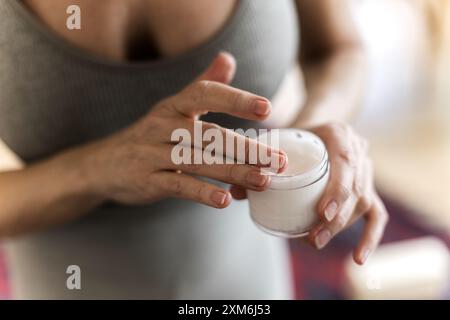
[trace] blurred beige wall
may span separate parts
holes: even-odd
[[[371,141],[371,155],[374,161],[377,186],[385,193],[398,200],[418,213],[420,219],[425,223],[441,227],[450,233],[450,200],[448,193],[450,186],[450,88],[450,0],[353,0],[355,17],[368,54],[370,68],[366,98],[360,116],[356,119],[355,128]]]
[[[436,48],[435,79],[435,89],[434,93],[435,97],[435,103],[433,113],[435,120],[445,133],[445,137],[447,138],[447,144],[450,144],[450,77],[450,0],[427,0],[432,3],[436,2],[434,5],[436,24]]]

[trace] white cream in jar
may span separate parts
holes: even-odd
[[[327,150],[321,139],[311,132],[295,129],[279,129],[278,134],[278,147],[288,155],[288,166],[283,173],[271,175],[271,182],[267,189],[262,192],[247,190],[251,217],[255,224],[263,230],[271,234],[284,237],[300,237],[306,235],[313,225],[318,222],[317,205],[327,184],[329,176],[329,166]],[[271,130],[269,132],[259,136],[257,140],[273,145],[266,135],[271,135]]]

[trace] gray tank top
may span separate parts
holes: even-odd
[[[298,42],[298,28],[294,5],[291,0],[240,0],[229,22],[210,40],[181,56],[143,63],[120,63],[103,60],[71,45],[48,30],[16,0],[1,0],[0,5],[0,138],[27,163],[44,159],[58,152],[108,135],[132,123],[145,114],[158,101],[179,91],[202,71],[219,51],[225,50],[236,56],[238,69],[232,85],[270,98],[275,94],[287,71],[296,63]],[[264,235],[251,224],[245,202],[235,203],[218,216],[217,210],[186,201],[170,199],[151,205],[135,207],[107,204],[95,210],[78,221],[9,241],[7,248],[14,295],[20,298],[216,298],[267,298],[288,297],[288,271],[284,243],[277,239]],[[249,128],[258,124],[220,114],[211,114],[205,119],[231,128]],[[67,290],[66,285],[66,267],[75,264],[82,269],[82,290]]]

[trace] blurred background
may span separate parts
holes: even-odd
[[[381,247],[369,260],[365,267],[359,267],[352,263],[348,253],[354,244],[362,226],[358,225],[341,235],[320,254],[295,242],[291,243],[296,281],[297,299],[450,299],[450,264],[449,260],[450,236],[450,0],[350,0],[357,25],[364,41],[369,60],[369,83],[361,111],[354,124],[358,131],[369,139],[375,168],[376,183],[390,214],[390,221]]]
[[[372,257],[365,268],[355,267],[348,258],[348,254],[362,226],[358,225],[343,234],[320,254],[296,242],[291,243],[297,299],[441,298],[450,298],[450,266],[448,252],[450,239],[450,0],[349,0],[369,57],[369,84],[361,112],[354,123],[358,131],[370,140],[378,189],[382,194],[391,216],[391,221],[387,230],[383,247]],[[8,275],[0,250],[0,298],[9,298]]]
[[[450,229],[450,89],[450,0],[357,0],[353,1],[355,16],[365,42],[370,61],[370,81],[362,112],[356,122],[357,129],[371,140],[379,187],[388,194],[399,199],[426,215],[429,223]]]

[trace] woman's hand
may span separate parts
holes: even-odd
[[[368,156],[368,143],[354,132],[349,126],[341,124],[329,124],[310,129],[323,140],[327,147],[330,163],[330,180],[317,208],[322,221],[309,232],[309,241],[321,250],[337,234],[361,217],[367,219],[362,237],[354,253],[354,261],[362,265],[378,245],[382,237],[388,218],[387,212],[374,187],[372,163]]]
[[[104,202],[110,200],[128,204],[145,204],[170,196],[193,200],[217,208],[227,207],[231,200],[230,192],[192,176],[204,176],[256,190],[262,190],[269,184],[269,177],[260,173],[261,164],[249,165],[254,159],[247,155],[256,146],[271,155],[269,166],[282,169],[287,160],[285,155],[272,151],[268,147],[209,123],[203,123],[203,129],[213,128],[236,138],[235,144],[239,151],[244,144],[246,152],[234,162],[240,164],[208,165],[197,164],[175,165],[171,156],[173,148],[172,134],[175,129],[183,128],[192,133],[194,124],[198,122],[198,116],[209,111],[226,113],[251,120],[263,120],[269,115],[271,107],[267,99],[228,86],[235,73],[235,61],[230,55],[222,53],[215,59],[210,67],[195,81],[179,93],[156,104],[148,114],[130,126],[106,138],[66,150],[18,170],[0,173],[0,237],[11,237],[70,221],[90,212]],[[183,146],[192,152],[192,146],[187,143]],[[197,143],[196,150],[201,150],[203,144]]]
[[[191,200],[218,208],[223,208],[229,205],[231,198],[229,191],[193,177],[192,175],[202,176],[260,191],[264,190],[269,183],[270,176],[260,174],[259,165],[248,165],[249,156],[246,154],[245,164],[187,164],[175,165],[171,158],[171,154],[174,144],[171,140],[171,136],[175,129],[186,128],[194,138],[194,123],[199,122],[198,117],[210,111],[225,113],[238,117],[257,121],[266,119],[271,109],[270,102],[265,98],[228,86],[235,73],[235,62],[232,56],[221,52],[207,70],[195,81],[179,93],[164,100],[154,106],[149,114],[133,125],[108,138],[90,146],[90,154],[85,162],[89,178],[96,192],[108,199],[128,204],[150,203],[165,197],[177,197]],[[250,145],[257,142],[213,124],[202,122],[203,131],[212,128],[220,130],[223,134],[232,135],[236,140],[245,143],[247,153],[251,150]],[[277,152],[275,156],[282,168],[286,162],[286,156]],[[269,149],[259,143],[258,148]],[[194,147],[202,148],[206,145]]]
[[[330,164],[330,179],[323,196],[318,204],[317,211],[321,219],[320,223],[313,227],[308,236],[308,242],[319,249],[324,248],[333,237],[361,217],[366,218],[366,223],[362,238],[354,252],[354,261],[362,265],[366,261],[370,253],[374,251],[381,239],[388,219],[388,214],[374,187],[372,165],[367,153],[368,149],[368,143],[354,132],[349,126],[342,124],[328,124],[308,129],[320,137],[327,146]],[[232,186],[230,190],[235,199],[246,199],[246,193],[244,188],[237,186]]]

